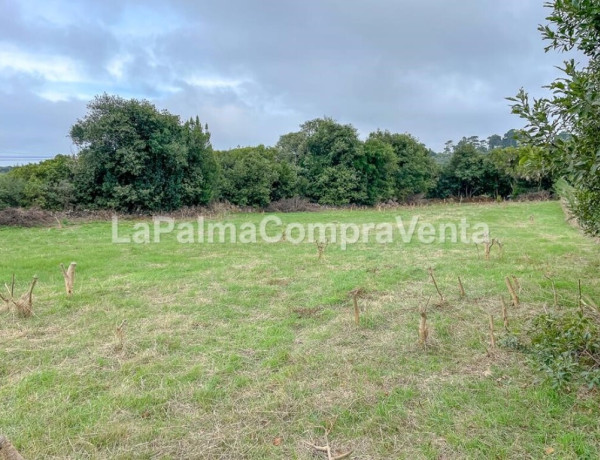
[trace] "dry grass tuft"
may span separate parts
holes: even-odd
[[[29,317],[33,315],[33,291],[39,277],[34,276],[30,287],[19,299],[15,300],[14,295],[14,287],[15,279],[13,274],[11,287],[6,286],[8,293],[8,298],[0,294],[0,298],[5,304],[4,309],[11,309],[11,305],[18,315],[24,317]]]
[[[298,317],[299,318],[310,318],[317,317],[321,314],[322,310],[322,308],[318,307],[311,307],[313,308],[307,307],[298,307],[300,308],[295,308],[292,310]]]

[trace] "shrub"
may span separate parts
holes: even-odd
[[[532,356],[538,368],[546,374],[547,378],[555,388],[562,388],[571,382],[586,382],[591,388],[600,386],[600,323],[597,318],[584,315],[581,311],[575,312],[571,311],[560,314],[542,314],[535,317],[532,321],[528,334],[531,340],[531,350]]]

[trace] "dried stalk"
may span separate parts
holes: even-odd
[[[518,306],[519,304],[519,298],[508,276],[505,277],[505,282],[510,294],[512,298],[513,306]]]
[[[331,452],[331,448],[328,444],[324,446],[321,446],[315,445],[304,440],[305,444],[306,444],[316,450],[321,452],[325,452],[327,455],[328,460],[341,460],[350,456],[353,452],[353,450],[346,452],[336,456],[333,456]]]
[[[324,435],[326,443],[324,446],[320,446],[304,441],[307,445],[311,447],[320,452],[324,452],[327,456],[327,460],[341,460],[348,457],[352,454],[353,450],[337,455],[338,456],[333,456],[329,441],[328,436],[332,429],[334,421],[330,427],[331,428],[324,428],[326,434]]]
[[[75,274],[76,262],[71,262],[67,270],[61,262],[60,266],[62,270],[65,282],[65,286],[68,297],[73,294],[73,287],[75,278]]]
[[[519,294],[521,294],[521,290],[522,290],[520,283],[515,275],[511,275],[512,279],[514,282],[514,286],[515,286],[518,293]]]
[[[484,249],[485,259],[488,260],[490,259],[490,252],[491,248],[494,244],[495,243],[495,239],[492,239],[490,242],[489,238],[487,241],[484,241]]]
[[[363,288],[357,288],[351,291],[350,292],[351,297],[352,295],[354,310],[354,320],[356,325],[360,325],[360,310],[358,304],[358,298],[365,293]]]
[[[117,346],[117,350],[122,350],[124,347],[125,337],[125,333],[124,329],[126,324],[126,320],[123,320],[120,325],[116,327],[115,335],[116,335],[118,342]]]
[[[508,321],[507,307],[505,302],[504,297],[501,296],[502,308],[503,322],[505,330],[508,331],[509,322]]]
[[[439,288],[438,287],[433,271],[434,270],[430,267],[428,270],[430,276],[438,294],[441,302],[444,302],[445,300]]]
[[[1,293],[0,295],[0,299],[4,302],[5,302],[5,306],[9,311],[10,309],[10,303],[14,296],[15,275],[13,273],[12,278],[12,280],[10,288],[6,283],[5,287],[8,293],[8,297],[4,297]]]
[[[460,297],[462,298],[466,296],[466,294],[460,276],[458,276],[458,281],[460,293]]]
[[[496,348],[496,345],[494,333],[494,326],[493,317],[490,313],[489,318],[490,340],[491,348],[494,349]]]
[[[20,299],[15,301],[13,297],[10,299],[16,308],[17,312],[22,316],[29,317],[33,315],[33,307],[32,296],[33,290],[37,282],[38,278],[37,276],[34,276],[31,284],[29,290],[22,295]]]
[[[419,326],[419,344],[426,347],[429,333],[427,322],[427,308],[431,299],[431,296],[427,302],[424,308],[420,308],[420,317],[421,315]]]

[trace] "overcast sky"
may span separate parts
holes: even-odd
[[[540,86],[553,80],[564,57],[552,52],[546,55],[537,27],[549,13],[542,1],[524,0],[321,0],[119,1],[0,0],[0,165],[76,152],[67,134],[71,125],[86,113],[86,102],[101,92],[151,100],[159,107],[186,118],[197,115],[210,126],[213,146],[219,149],[257,144],[274,145],[280,135],[295,130],[306,120],[326,116],[354,125],[363,137],[378,128],[411,133],[433,150],[441,150],[446,140],[472,135],[486,136],[523,125],[510,111],[505,97],[514,95],[522,85],[535,94],[541,94]]]

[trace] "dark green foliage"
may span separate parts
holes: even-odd
[[[600,387],[600,327],[596,319],[584,315],[581,311],[571,311],[560,314],[543,314],[535,317],[531,324],[529,334],[531,341],[531,351],[537,365],[546,375],[552,385],[559,388],[565,386],[571,382],[585,382],[591,387]]]
[[[70,208],[74,203],[75,199],[73,180],[73,157],[58,154],[55,158],[37,163],[16,167],[4,175],[0,182],[0,206],[6,207],[10,206],[17,207],[38,207],[44,209],[54,210]]]
[[[342,125],[329,118],[308,121],[301,126],[304,139],[299,143],[298,164],[303,194],[310,199],[322,204],[337,205],[352,203],[365,203],[367,200],[365,171],[367,167],[362,144],[354,127],[350,125]]]
[[[487,150],[490,151],[500,148],[503,149],[503,148],[518,147],[518,130],[511,129],[502,136],[502,137],[496,134],[488,137],[487,142]]]
[[[588,62],[580,68],[573,60],[566,61],[562,69],[564,76],[551,83],[548,87],[552,94],[549,98],[531,99],[522,88],[514,98],[508,98],[513,102],[512,111],[527,121],[527,125],[522,134],[523,142],[531,145],[543,147],[545,153],[540,159],[540,165],[553,171],[555,175],[564,171],[568,180],[574,187],[575,201],[572,209],[584,228],[592,234],[600,234],[600,135],[600,45],[600,7],[596,0],[557,0],[545,5],[553,10],[548,18],[549,24],[539,28],[544,39],[548,41],[546,51],[552,49],[562,51],[577,50],[586,56]]]
[[[438,168],[431,151],[409,134],[400,134],[377,130],[377,132],[371,133],[367,142],[377,140],[383,142],[392,148],[394,155],[386,166],[386,178],[392,177],[391,185],[392,197],[401,202],[412,195],[421,193],[426,194],[435,184],[437,178]]]
[[[509,177],[498,169],[491,160],[488,154],[483,153],[479,150],[477,145],[466,141],[462,141],[454,147],[451,159],[443,168],[435,192],[435,196],[443,198],[454,196],[469,198],[482,195],[493,196],[508,196],[511,191],[511,185]]]
[[[520,147],[502,147],[491,150],[488,154],[488,158],[494,165],[500,174],[505,177],[510,186],[510,196],[515,197],[521,194],[534,191],[547,190],[552,190],[554,182],[554,177],[551,172],[537,167],[534,162],[536,157],[541,154],[540,149],[527,146]]]
[[[71,136],[75,144],[81,148],[76,165],[76,187],[80,203],[101,208],[112,208],[126,211],[143,210],[155,211],[176,209],[185,204],[192,205],[206,203],[212,196],[212,184],[215,179],[214,163],[208,135],[197,120],[182,124],[179,117],[165,111],[159,112],[149,101],[128,100],[104,94],[95,98],[88,106],[88,114],[71,128]]]
[[[22,206],[24,191],[26,184],[24,180],[12,176],[4,173],[0,175],[0,210],[9,207],[17,207]]]
[[[372,133],[364,143],[360,141],[355,128],[351,125],[342,125],[329,118],[308,121],[301,126],[301,131],[281,136],[277,146],[282,156],[298,168],[298,189],[301,194],[318,203],[331,205],[358,204],[372,205],[376,203],[392,199],[403,200],[412,195],[426,192],[434,185],[437,168],[430,152],[410,135],[392,134],[387,131],[379,131]]]
[[[371,205],[392,200],[401,202],[430,193],[437,197],[486,195],[491,196],[515,195],[533,188],[547,188],[556,175],[538,167],[542,153],[537,149],[505,146],[516,145],[513,129],[502,137],[495,135],[483,141],[476,136],[464,137],[456,146],[449,140],[443,153],[436,155],[410,135],[377,130],[363,142],[352,125],[338,123],[329,117],[305,121],[300,131],[282,135],[275,149],[262,146],[235,149],[214,155],[208,130],[197,117],[183,123],[178,116],[157,109],[148,101],[122,98],[105,94],[89,102],[88,114],[72,126],[70,136],[81,151],[74,157],[60,156],[39,164],[16,168],[0,177],[0,207],[19,206],[38,206],[46,209],[89,208],[153,212],[174,210],[184,206],[204,205],[220,198],[237,205],[263,207],[272,202],[297,197],[326,205]],[[586,195],[579,193],[576,205],[586,202]],[[588,213],[599,212],[594,208],[587,207]],[[560,137],[565,142],[573,137]]]
[[[239,148],[227,151],[217,152],[217,160],[220,167],[220,197],[234,204],[244,206],[257,206],[262,207],[266,206],[272,201],[293,196],[295,192],[296,175],[293,166],[281,160],[278,156],[278,151],[274,148],[267,148],[261,145],[257,147]]]
[[[218,166],[210,143],[210,134],[207,128],[203,129],[198,117],[195,120],[191,119],[183,125],[183,142],[187,150],[187,163],[181,184],[182,204],[188,206],[202,205],[207,204],[216,198],[216,191],[219,174]]]
[[[366,182],[366,203],[370,205],[396,198],[396,189],[395,185],[398,172],[398,159],[392,145],[384,140],[371,136],[364,142],[364,160],[363,171]]]

